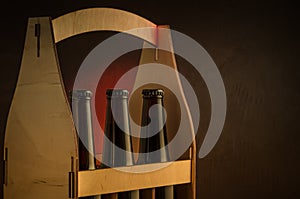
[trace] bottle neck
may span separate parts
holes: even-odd
[[[77,130],[79,146],[79,164],[80,170],[92,170],[96,167],[95,163],[94,148],[94,138],[92,124],[91,103],[91,99],[92,93],[87,90],[75,90],[70,93],[71,100],[72,112],[75,125]]]

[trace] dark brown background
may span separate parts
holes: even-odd
[[[146,18],[157,24],[169,24],[172,28],[188,35],[196,40],[207,50],[218,66],[225,83],[228,101],[228,109],[226,121],[223,132],[217,144],[211,153],[203,159],[198,159],[197,174],[197,197],[202,199],[265,198],[299,198],[300,173],[299,142],[299,107],[300,93],[299,80],[300,76],[299,61],[299,14],[296,6],[288,1],[275,2],[271,1],[219,1],[176,1],[169,4],[165,1],[137,1],[123,0],[119,1],[63,0],[53,1],[23,1],[24,6],[14,1],[2,3],[1,8],[0,87],[0,148],[3,148],[3,143],[6,120],[14,90],[20,64],[28,16],[47,16],[56,17],[75,10],[91,7],[112,7],[130,11]],[[197,135],[198,149],[201,144],[209,123],[209,98],[204,83],[198,81],[199,77],[191,67],[179,63],[179,69],[190,81],[200,98],[201,117],[200,130]],[[66,60],[70,60],[75,57],[74,53],[78,55],[74,62],[80,63],[80,57],[97,43],[96,36],[92,34],[83,46],[83,42],[76,43],[76,48],[71,48],[70,41],[59,44],[58,49]],[[4,165],[0,164],[1,170]],[[2,197],[2,186],[0,192]]]

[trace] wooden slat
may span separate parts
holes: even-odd
[[[92,195],[104,194],[118,192],[155,187],[171,185],[190,183],[191,181],[191,160],[183,160],[170,163],[162,163],[143,165],[138,165],[130,167],[123,167],[122,170],[128,171],[126,172],[111,168],[107,169],[102,169],[91,171],[82,171],[78,172],[78,196],[80,197]],[[154,169],[165,165],[170,164],[167,166],[155,171],[144,173],[133,173],[129,172],[134,170],[137,171],[150,171]]]

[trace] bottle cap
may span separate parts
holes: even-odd
[[[107,97],[119,97],[117,96],[124,97],[128,97],[129,92],[125,89],[107,89],[106,92]]]
[[[164,95],[164,91],[161,89],[143,89],[142,92],[143,96],[146,97],[163,97]]]
[[[91,91],[87,90],[71,90],[69,93],[69,94],[71,98],[84,99],[91,99],[92,95],[93,95]]]

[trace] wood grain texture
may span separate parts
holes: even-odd
[[[153,187],[191,183],[191,160],[185,160],[183,161],[177,161],[170,163],[160,163],[144,165],[138,165],[130,167],[126,167],[115,169],[111,168],[107,169],[102,169],[91,171],[79,171],[78,176],[78,196],[81,197],[90,195],[94,195],[110,193],[127,191],[132,190],[145,189]]]
[[[47,196],[48,197],[65,198],[68,194],[70,185],[78,197],[103,194],[170,185],[188,184],[189,196],[195,199],[195,156],[190,160],[176,161],[172,163],[165,163],[127,167],[122,169],[126,172],[117,172],[113,169],[107,169],[91,171],[78,171],[77,137],[62,79],[56,53],[51,27],[50,18],[31,18],[28,25],[28,29],[23,56],[21,69],[8,121],[5,146],[5,158],[7,166],[5,185],[5,198],[27,198]],[[168,65],[176,71],[176,64],[172,49],[171,36],[168,27],[165,32],[159,32],[160,47],[166,47],[171,52],[158,51],[159,63]],[[177,88],[176,92],[180,98],[180,104],[186,106],[181,112],[187,120],[181,132],[185,132],[189,138],[194,135],[192,122],[177,73],[170,73],[172,82]],[[175,132],[173,127],[180,116],[172,112],[174,121],[168,124],[171,134]],[[139,70],[139,74],[136,76],[135,85],[138,85],[145,74]],[[69,183],[67,173],[74,172],[75,185]],[[16,163],[18,156],[22,156],[23,167],[19,168]],[[190,159],[189,148],[191,144],[195,148],[195,143],[192,139],[186,151]],[[87,32],[94,31],[88,26]],[[172,105],[170,96],[167,102]],[[107,30],[108,26],[104,25],[103,30]],[[137,171],[142,174],[132,174]],[[30,192],[24,192],[30,187]],[[159,166],[168,166],[163,169]],[[20,175],[26,172],[26,176]],[[141,62],[145,61],[143,56]],[[89,10],[90,15],[93,10]],[[75,24],[76,19],[72,19]]]
[[[197,160],[197,199],[231,199],[300,198],[299,183],[299,173],[300,163],[299,124],[300,102],[299,81],[300,76],[299,63],[299,13],[296,1],[260,1],[256,0],[244,1],[173,1],[170,10],[170,2],[158,0],[146,1],[69,1],[53,0],[51,1],[26,1],[25,5],[17,6],[15,1],[7,1],[3,7],[3,28],[0,33],[2,40],[0,78],[0,135],[2,147],[7,118],[7,114],[12,100],[21,60],[28,17],[50,15],[54,18],[68,12],[87,7],[109,6],[134,12],[151,20],[158,24],[169,24],[174,28],[192,37],[206,49],[216,63],[222,75],[226,89],[228,102],[228,109],[225,126],[219,141],[213,150],[207,157]],[[99,43],[103,35],[97,32],[94,36],[82,34],[59,43],[61,60],[70,60],[60,63],[66,74],[71,74],[76,64],[80,65],[81,61],[78,57],[82,56],[89,51],[88,46],[91,48]],[[210,112],[209,96],[199,74],[186,64],[177,63],[180,72],[186,76],[193,86],[197,94],[201,108],[201,115],[200,128],[197,134],[198,151],[209,124]],[[1,160],[0,165],[1,172],[3,164]],[[245,100],[247,95],[248,92],[249,101]],[[0,186],[0,194],[2,194],[2,186]],[[0,181],[2,185],[2,171]],[[244,94],[238,94],[243,90]],[[1,159],[4,153],[0,153]]]
[[[7,166],[8,164],[7,179],[7,183],[4,187],[4,199],[60,198],[68,198],[68,173],[72,169],[76,170],[75,165],[71,169],[71,157],[77,158],[77,145],[75,129],[73,123],[72,116],[64,89],[57,60],[56,50],[53,45],[51,23],[49,17],[29,18],[23,56],[18,81],[8,117],[4,144],[8,151]],[[40,49],[39,58],[37,55],[37,37],[35,33],[36,24],[40,24]]]
[[[190,107],[188,106],[178,73],[170,29],[168,25],[158,26],[158,49],[157,49],[145,42],[142,51],[140,61],[133,90],[137,90],[131,97],[129,107],[133,106],[142,107],[142,102],[140,96],[140,94],[143,88],[164,88],[164,104],[167,114],[166,126],[169,142],[168,148],[170,153],[170,156],[172,160],[180,158],[189,159],[190,155],[190,146],[192,149],[191,161],[192,166],[191,168],[192,175],[191,184],[186,186],[185,193],[187,198],[196,198],[196,143],[194,137],[195,135],[193,122],[190,111]],[[138,121],[141,114],[141,109],[130,109],[132,110],[131,114],[134,120]],[[151,64],[166,67],[170,67],[170,69],[163,69],[147,67],[152,65]],[[131,130],[137,134],[140,130],[138,126],[135,129],[134,125]],[[172,139],[178,134],[185,135],[180,139]],[[183,151],[185,147],[183,143],[188,143],[189,144],[187,149]],[[178,151],[182,152],[178,157]],[[146,67],[142,65],[150,64]],[[157,83],[151,83],[153,82],[159,82]]]
[[[134,35],[151,43],[156,45],[156,25],[148,20],[141,17],[132,13],[121,10],[110,8],[90,8],[88,9],[78,10],[59,17],[52,20],[54,35],[54,39],[56,43],[69,37],[88,32],[97,31],[114,31],[121,32],[130,31],[130,34]]]

